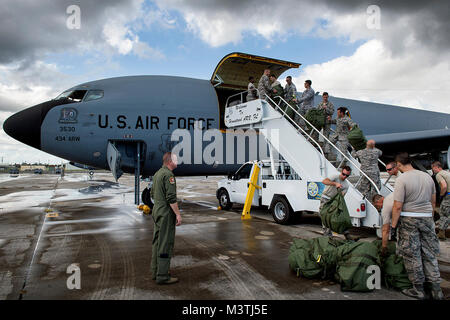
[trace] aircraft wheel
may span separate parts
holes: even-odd
[[[154,204],[153,203],[150,194],[150,189],[146,188],[145,188],[142,193],[142,201],[144,204],[148,206],[152,209]]]
[[[218,197],[219,203],[222,209],[226,210],[230,210],[233,204],[230,200],[230,198],[228,192],[224,189],[223,189],[219,191]]]
[[[288,224],[293,216],[293,212],[287,200],[283,197],[279,196],[275,196],[273,199],[269,210],[273,217],[276,223],[281,224]]]

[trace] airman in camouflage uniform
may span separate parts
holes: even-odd
[[[172,170],[177,167],[177,163],[176,156],[167,151],[163,158],[163,166],[157,171],[153,177],[153,185],[151,189],[151,196],[154,201],[154,205],[152,213],[154,221],[154,229],[152,247],[152,260],[151,264],[152,274],[152,278],[159,284],[170,284],[178,282],[178,279],[169,275],[170,262],[173,252],[175,237],[175,226],[181,225],[181,215],[177,204],[176,187],[176,181]]]
[[[403,173],[395,180],[394,193],[394,203],[392,212],[391,231],[391,240],[398,228],[397,255],[402,256],[409,280],[414,284],[412,288],[402,290],[403,294],[422,300],[426,298],[424,288],[425,282],[431,284],[431,294],[433,299],[440,300],[444,299],[440,284],[441,280],[437,257],[440,251],[439,242],[435,232],[435,227],[433,216],[436,198],[436,188],[433,180],[428,173],[416,170],[412,167],[410,156],[406,153],[401,153],[396,156],[397,167]]]
[[[432,170],[436,175],[436,179],[439,184],[440,188],[440,194],[443,198],[440,205],[440,209],[439,213],[440,219],[436,223],[438,230],[438,237],[442,240],[446,240],[446,231],[448,227],[449,222],[450,210],[450,172],[443,170],[442,165],[439,161],[432,162]]]
[[[253,76],[250,76],[249,79],[248,89],[247,94],[246,101],[248,102],[254,100],[258,98],[258,96],[256,88],[254,84],[255,80]]]
[[[317,109],[322,110],[323,110],[325,119],[326,119],[324,127],[323,128],[323,135],[327,138],[329,139],[330,133],[330,123],[326,120],[329,118],[331,118],[334,113],[334,106],[328,99],[329,96],[327,92],[324,92],[322,96],[323,101],[319,104],[318,103]],[[324,153],[329,154],[330,152],[330,148],[331,148],[329,144],[325,142],[324,151]],[[317,142],[318,140],[318,134],[315,130],[313,133],[313,137]]]
[[[438,263],[436,256],[440,253],[439,242],[434,231],[435,225],[432,217],[428,218],[406,217],[402,216],[399,221],[398,234],[397,254],[403,257],[405,268],[411,283],[417,287],[422,288],[425,280],[438,288],[441,280]],[[421,236],[418,236],[419,232]]]
[[[313,89],[311,87],[312,81],[310,80],[306,80],[304,84],[305,89],[302,93],[301,97],[297,100],[299,104],[299,112],[304,118],[306,114],[310,109],[314,108],[314,97],[315,93]],[[297,116],[296,122],[305,130],[307,129],[305,121],[301,118]]]
[[[263,74],[259,81],[258,86],[258,90],[259,98],[267,101],[267,96],[269,96],[271,92],[271,85],[269,77],[270,73],[270,69],[265,69]]]
[[[369,140],[365,149],[360,150],[353,153],[353,156],[359,158],[361,164],[360,168],[376,185],[379,190],[381,189],[380,170],[379,172],[378,161],[382,154],[382,151],[376,148],[375,147],[375,140]],[[375,193],[377,192],[370,181],[367,178],[363,177],[360,183],[357,188],[366,198],[371,200]]]
[[[292,108],[286,106],[282,109],[286,112],[287,116],[291,119],[295,119],[295,114],[294,110],[298,109],[296,104],[297,102],[296,96],[297,90],[295,85],[292,81],[292,77],[287,75],[286,80],[287,83],[284,89],[285,93],[284,99],[285,97],[285,99],[289,104]]]
[[[343,154],[347,155],[348,151],[349,142],[347,136],[351,128],[357,124],[348,116],[348,111],[346,107],[341,107],[337,109],[337,118],[329,121],[329,123],[336,124],[336,129],[334,133],[330,135],[330,141],[334,144],[338,142],[337,146]],[[339,152],[336,159],[340,161],[343,158]],[[345,165],[346,161],[343,161],[343,165]]]

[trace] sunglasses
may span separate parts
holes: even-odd
[[[349,174],[342,173],[343,176],[348,177],[351,175]]]
[[[395,168],[388,168],[385,170],[390,171],[394,169]]]

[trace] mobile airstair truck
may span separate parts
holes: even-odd
[[[276,222],[282,224],[288,223],[295,214],[300,214],[304,212],[318,212],[321,194],[325,187],[322,182],[325,178],[338,173],[338,168],[345,159],[352,170],[352,176],[348,178],[350,186],[345,198],[353,226],[358,227],[364,226],[376,229],[377,235],[381,237],[381,216],[375,207],[356,188],[363,177],[367,178],[379,193],[386,195],[392,192],[392,188],[387,184],[378,189],[374,182],[361,170],[359,162],[348,153],[344,154],[319,131],[312,126],[308,121],[282,98],[264,100],[260,99],[245,102],[245,91],[228,98],[225,110],[225,125],[229,128],[241,129],[250,128],[257,129],[264,137],[269,147],[270,160],[254,161],[243,164],[235,174],[219,181],[216,195],[222,208],[230,209],[233,203],[245,204],[250,189],[254,187],[251,205],[256,206],[267,206]],[[327,160],[319,143],[311,137],[314,130],[325,141],[331,145],[331,150],[343,161],[331,161]],[[304,120],[311,128],[311,132],[307,132],[289,117],[284,110],[285,106],[293,109],[296,115]]]

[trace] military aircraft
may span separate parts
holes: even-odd
[[[202,131],[217,129],[224,136],[233,136],[233,140],[243,134],[226,130],[223,117],[228,98],[247,89],[249,75],[259,79],[266,67],[278,77],[289,69],[300,67],[297,63],[237,52],[226,55],[217,65],[210,80],[202,80],[183,77],[150,75],[119,77],[87,82],[68,89],[54,99],[28,108],[13,115],[6,120],[3,126],[5,132],[15,139],[35,148],[65,159],[97,168],[110,169],[117,180],[123,172],[134,173],[137,178],[151,176],[160,168],[163,153],[172,149],[176,143],[170,138],[176,129],[184,129],[194,133],[196,128]],[[335,107],[344,106],[349,108],[353,120],[357,122],[367,137],[374,139],[386,158],[401,150],[420,155],[426,154],[447,163],[450,138],[450,114],[348,99],[329,96]],[[190,164],[183,164],[176,169],[176,174],[181,176],[210,175],[221,175],[233,172],[243,163],[251,160],[247,149],[245,159],[237,157],[236,146],[223,146],[223,157],[229,158],[229,153],[233,152],[232,161],[216,161],[209,163],[197,158],[211,142],[203,140],[192,144]],[[315,105],[321,101],[321,96],[316,94]],[[247,141],[246,148],[252,147]],[[137,182],[137,195],[140,190]]]

